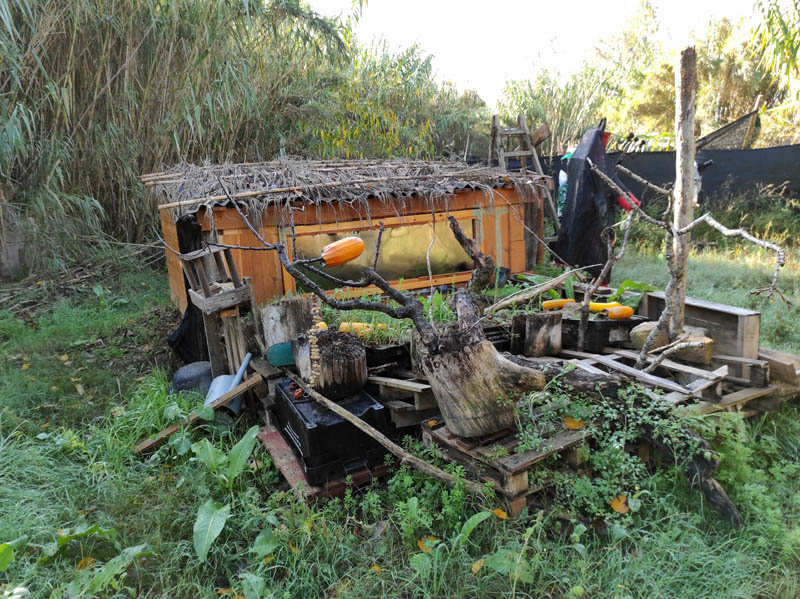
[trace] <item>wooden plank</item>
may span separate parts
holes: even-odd
[[[713,380],[719,380],[728,374],[728,369],[724,366],[724,375],[722,367],[712,371],[707,370],[664,359],[659,365],[673,371],[698,377]],[[638,359],[639,353],[635,351],[622,349],[615,349],[614,354],[634,360]],[[650,364],[656,360],[655,356],[648,356],[647,360]]]
[[[568,361],[575,365],[579,368],[589,373],[603,376],[608,374],[604,371],[595,367],[593,361],[588,359],[581,360],[573,359]]]
[[[430,385],[407,380],[399,379],[388,377],[370,376],[367,382],[383,386],[385,386],[413,393],[418,393],[431,390]]]
[[[513,474],[526,470],[538,462],[550,456],[582,441],[587,437],[584,431],[578,431],[564,430],[543,442],[541,447],[535,450],[531,450],[503,457],[497,460],[498,464],[507,471]]]
[[[772,379],[795,385],[800,383],[800,356],[795,355],[766,348],[760,348],[758,358],[768,362]]]
[[[723,396],[719,402],[700,402],[700,413],[705,414],[723,410],[738,406],[746,403],[752,400],[768,396],[772,394],[777,390],[776,386],[761,388],[745,388]]]
[[[257,436],[270,455],[275,465],[284,477],[292,490],[296,490],[305,495],[317,494],[321,489],[309,484],[302,467],[298,459],[281,434],[273,425],[268,424],[261,428]]]
[[[172,435],[182,428],[190,426],[199,419],[199,414],[194,411],[183,422],[172,425],[159,432],[155,437],[146,439],[139,443],[134,449],[134,453],[138,455],[148,453],[156,449],[169,439]],[[263,381],[262,375],[256,374],[243,382],[233,389],[222,395],[209,406],[215,411],[228,403],[237,396],[251,389]]]
[[[768,361],[764,360],[758,360],[734,356],[715,354],[712,358],[712,364],[717,363],[729,364],[735,367],[740,367],[736,371],[748,370],[750,375],[747,378],[739,377],[729,374],[725,379],[734,382],[743,381],[744,386],[760,387],[764,387],[768,385],[770,380],[770,365]],[[744,365],[746,369],[741,368]]]
[[[611,357],[572,350],[562,350],[561,354],[572,358],[591,359],[598,363],[629,376],[649,385],[688,395],[692,394],[689,389],[672,381],[647,373],[619,362]]]
[[[188,299],[186,293],[186,288],[181,261],[175,253],[166,248],[164,249],[167,268],[171,300],[179,309],[181,313],[185,312],[188,305]],[[179,251],[180,247],[177,230],[177,226],[168,210],[164,210],[159,213],[162,235],[166,244],[174,250]]]

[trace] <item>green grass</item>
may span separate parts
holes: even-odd
[[[16,558],[0,576],[0,585],[27,586],[35,597],[65,597],[64,586],[96,573],[125,548],[145,544],[151,553],[136,559],[95,596],[110,597],[402,597],[715,597],[797,597],[800,589],[800,409],[787,405],[781,412],[746,424],[732,415],[703,421],[723,461],[717,477],[743,512],[745,528],[733,531],[674,468],[663,467],[644,476],[641,510],[625,516],[609,514],[605,532],[557,518],[560,509],[530,512],[513,521],[487,516],[465,541],[457,535],[471,515],[500,506],[497,501],[478,502],[402,467],[387,482],[339,500],[306,505],[287,492],[268,455],[257,446],[252,463],[228,491],[189,451],[178,456],[179,442],[145,461],[132,457],[132,446],[196,404],[198,397],[166,395],[166,355],[155,365],[150,355],[163,347],[163,334],[175,317],[167,304],[166,274],[160,270],[127,268],[104,275],[103,292],[94,292],[95,280],[56,299],[54,282],[46,282],[31,291],[41,301],[24,313],[0,312],[0,542],[14,542]],[[744,253],[732,264],[720,253],[693,255],[690,294],[763,309],[765,336],[773,346],[797,351],[800,335],[791,325],[798,314],[769,301],[747,299],[746,290],[762,284],[770,270],[769,257]],[[192,531],[198,507],[209,498],[231,506],[231,516],[203,564],[194,553]],[[615,279],[663,280],[663,265],[650,254],[630,254],[615,270]],[[191,432],[190,442],[208,437],[216,447],[228,449],[254,421],[225,426],[207,424]],[[48,561],[39,562],[59,533],[88,523],[116,532],[75,538]],[[265,557],[250,551],[258,534],[267,529],[275,541]],[[784,275],[784,290],[797,294],[799,277],[794,255]],[[410,442],[409,448],[451,470],[436,453]],[[420,551],[418,540],[435,536],[430,553]],[[75,569],[88,556],[97,561],[85,571]]]
[[[762,251],[752,252],[737,245],[725,250],[706,250],[692,253],[690,257],[687,293],[691,296],[760,311],[762,315],[761,328],[761,343],[765,346],[800,354],[800,332],[796,324],[800,318],[800,250],[790,250],[787,254],[787,265],[780,271],[779,288],[794,305],[788,306],[776,296],[769,298],[762,295],[750,295],[751,291],[766,286],[771,280],[775,265],[774,253]],[[663,255],[655,256],[651,252],[629,251],[621,262],[614,266],[611,285],[617,285],[625,279],[649,283],[663,288],[668,279]]]

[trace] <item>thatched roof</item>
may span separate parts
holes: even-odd
[[[483,166],[471,166],[458,162],[395,160],[304,160],[293,158],[282,158],[260,163],[206,165],[180,164],[165,171],[142,176],[141,181],[158,195],[160,209],[170,209],[175,219],[204,207],[225,203],[231,198],[241,200],[256,211],[262,211],[271,205],[302,202],[318,205],[328,203],[359,204],[368,211],[368,198],[384,202],[401,202],[409,196],[420,196],[432,201],[452,194],[460,189],[482,189],[488,192],[497,187],[513,186],[527,195],[533,193],[535,186],[544,186],[546,177],[531,174],[509,173]]]

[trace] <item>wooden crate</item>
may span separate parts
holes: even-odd
[[[584,441],[586,434],[583,430],[562,430],[543,442],[540,448],[514,453],[514,449],[520,444],[515,430],[507,429],[485,437],[470,439],[462,438],[452,434],[444,423],[430,420],[422,425],[422,435],[425,446],[436,445],[446,457],[462,465],[467,472],[485,482],[494,483],[498,491],[498,495],[504,500],[511,516],[519,515],[528,502],[529,497],[544,487],[531,487],[529,483],[529,472],[537,464],[550,456],[570,448]]]
[[[718,354],[758,360],[760,325],[761,314],[756,311],[712,302],[695,298],[687,297],[685,304],[685,324],[705,328],[714,340],[714,352]],[[664,291],[648,292],[643,296],[638,312],[652,320],[657,320],[664,308],[665,302]],[[733,373],[741,377],[749,376],[747,365],[731,365]]]

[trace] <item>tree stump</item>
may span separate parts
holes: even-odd
[[[514,425],[516,400],[519,393],[543,388],[546,379],[542,373],[514,363],[499,353],[484,336],[476,309],[467,289],[459,289],[454,295],[451,302],[458,316],[457,322],[448,325],[441,331],[436,351],[424,350],[420,344],[419,366],[428,380],[448,428],[454,434],[464,437],[475,437],[493,433]]]
[[[297,370],[305,381],[314,380],[314,388],[320,393],[333,400],[340,400],[353,395],[363,389],[367,381],[367,369],[366,352],[362,342],[357,336],[328,330],[324,331],[312,331],[300,337],[293,343]],[[319,357],[312,360],[310,353],[310,335],[316,335]]]
[[[274,345],[294,340],[297,336],[302,334],[313,325],[310,300],[306,297],[295,296],[286,298],[264,307],[261,311],[261,316],[267,349]]]

